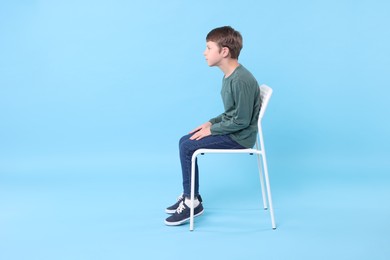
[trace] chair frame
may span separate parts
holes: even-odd
[[[264,144],[264,140],[262,130],[261,121],[263,117],[269,101],[273,91],[271,88],[264,84],[260,86],[260,95],[262,99],[261,109],[259,114],[258,123],[258,136],[256,139],[256,143],[255,148],[247,149],[203,149],[203,148],[196,150],[192,156],[191,167],[191,196],[190,200],[191,204],[190,209],[190,231],[194,231],[194,203],[195,195],[194,197],[195,183],[195,164],[197,156],[201,154],[202,155],[209,153],[216,154],[227,154],[231,153],[240,154],[256,154],[257,156],[258,165],[262,194],[264,209],[267,210],[267,198],[268,200],[269,210],[271,218],[272,227],[275,231],[276,228],[270,185],[265,149]],[[264,174],[262,173],[264,168]]]

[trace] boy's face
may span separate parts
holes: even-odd
[[[222,49],[222,51],[219,47],[218,44],[212,41],[207,41],[206,46],[206,48],[204,52],[204,55],[209,66],[218,66],[222,60],[226,55],[225,54],[226,51]]]

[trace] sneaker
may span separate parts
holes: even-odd
[[[171,226],[175,226],[183,224],[189,220],[190,218],[190,206],[189,208],[186,204],[185,205],[184,200],[180,202],[179,206],[174,214],[165,220],[165,224]],[[198,206],[194,208],[194,217],[201,215],[204,211],[204,209],[201,202],[200,202]]]
[[[165,212],[169,214],[174,214],[182,201],[184,201],[184,195],[182,194],[177,198],[177,202],[171,206],[167,208],[166,208]],[[200,195],[197,196],[197,197],[200,202],[202,202],[202,199]]]

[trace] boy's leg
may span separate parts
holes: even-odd
[[[228,135],[216,136],[208,136],[198,141],[189,139],[192,135],[186,135],[180,139],[179,145],[180,149],[180,158],[182,167],[183,181],[183,196],[177,204],[178,206],[173,215],[169,217],[165,220],[165,224],[173,226],[180,225],[186,222],[190,219],[190,200],[189,200],[191,189],[190,185],[191,183],[191,161],[193,153],[200,148],[219,149],[242,149],[246,148],[233,141]],[[199,216],[204,211],[199,194],[199,177],[197,164],[196,163],[195,172],[195,176],[196,180],[195,185],[195,192],[196,198],[194,206],[194,216]]]
[[[186,135],[181,138],[179,143],[180,151],[180,158],[183,174],[183,196],[179,202],[178,200],[178,206],[175,212],[165,220],[165,225],[175,226],[180,225],[186,222],[190,219],[190,202],[189,198],[191,193],[191,161],[193,153],[200,148],[219,149],[243,149],[246,148],[231,139],[228,135],[210,136],[205,137],[197,141],[190,139],[191,135]],[[203,206],[199,194],[199,179],[198,166],[196,163],[195,172],[195,194],[199,200],[195,199],[194,212],[194,216],[198,216],[203,213]]]
[[[185,197],[189,198],[191,189],[191,161],[193,153],[197,150],[202,148],[211,149],[246,149],[236,142],[227,135],[217,135],[215,136],[211,135],[203,138],[199,140],[192,140],[188,139],[193,135],[191,134],[181,137],[179,144],[181,167],[182,167],[183,187],[183,193]],[[199,179],[198,166],[196,161],[195,166],[195,196],[199,196]]]
[[[191,167],[191,163],[192,155],[196,150],[195,148],[195,150],[191,152],[192,149],[189,149],[189,147],[193,141],[189,139],[192,135],[193,134],[189,134],[184,136],[180,139],[179,146],[180,160],[182,172],[183,197],[186,198],[185,197],[189,198],[190,196],[190,189]],[[195,162],[195,196],[199,196],[199,179],[197,159]]]

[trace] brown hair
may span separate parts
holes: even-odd
[[[224,26],[222,27],[216,28],[212,30],[208,33],[206,37],[206,41],[212,41],[217,43],[220,49],[224,47],[228,48],[232,59],[238,59],[238,57],[243,46],[243,41],[242,37],[240,33],[229,26]]]

